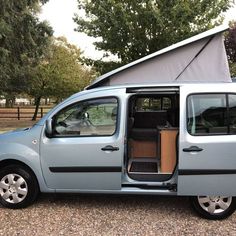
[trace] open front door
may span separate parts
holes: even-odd
[[[187,85],[180,88],[180,122],[179,145],[178,190],[178,195],[207,195],[236,196],[236,128],[235,124],[236,118],[236,95],[230,92],[226,92],[221,88],[217,86],[217,91],[214,86],[193,86]]]

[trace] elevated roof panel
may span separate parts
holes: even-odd
[[[199,34],[187,39],[167,47],[151,54],[132,62],[114,70],[107,73],[99,77],[90,85],[86,88],[88,89],[96,87],[100,84],[104,82],[112,76],[129,68],[137,65],[141,63],[149,60],[164,54],[171,51],[175,50],[179,48],[195,42],[215,35],[223,32],[227,30],[229,26],[225,25],[221,25],[212,29]]]

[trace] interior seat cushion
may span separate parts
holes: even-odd
[[[137,128],[133,128],[131,131],[131,136],[133,139],[140,140],[157,140],[158,136],[158,131],[157,129],[153,129]]]
[[[162,126],[166,125],[167,117],[167,113],[164,109],[163,111],[147,112],[136,112],[134,115],[134,127],[137,128],[146,128],[150,129],[155,128],[158,126]]]

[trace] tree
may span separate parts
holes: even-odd
[[[48,52],[37,67],[32,70],[31,74],[35,75],[31,78],[28,94],[35,98],[35,103],[36,107],[34,115],[32,121],[36,119],[40,102],[42,97],[53,97],[59,100],[67,97],[72,94],[81,90],[89,84],[93,78],[93,71],[86,67],[81,65],[79,59],[81,55],[81,51],[74,45],[68,43],[65,38],[62,37],[53,39],[49,48],[48,47]]]
[[[52,34],[53,33],[51,27],[45,22],[40,22],[36,14],[39,12],[41,4],[47,2],[47,0],[27,0],[22,1],[8,0],[0,0],[0,72],[0,81],[1,85],[0,92],[10,97],[12,97],[21,92],[26,90],[28,82],[31,78],[30,72],[30,68],[36,66],[47,47],[48,41]]]
[[[236,21],[230,23],[230,28],[226,35],[225,41],[225,45],[227,54],[228,57],[231,74],[232,77],[236,77]]]
[[[120,61],[116,63],[116,67],[125,64],[142,57],[182,40],[220,24],[223,20],[222,13],[229,9],[233,1],[231,0],[170,0],[166,1],[160,0],[131,0],[127,1],[123,0],[78,0],[78,8],[86,13],[86,18],[76,15],[74,19],[78,26],[76,30],[85,33],[89,36],[102,39],[94,43],[97,49],[105,51],[105,57],[108,54],[116,55]],[[106,66],[102,68],[102,73],[106,72]],[[98,66],[102,64],[98,62],[94,62]]]

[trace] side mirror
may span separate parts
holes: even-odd
[[[52,127],[52,119],[48,119],[47,121],[46,119],[46,128],[45,126],[46,135],[49,137],[51,137],[53,132]]]

